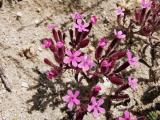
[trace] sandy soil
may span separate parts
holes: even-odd
[[[51,88],[54,86],[46,86],[48,83],[41,82],[41,78],[35,70],[36,67],[42,72],[46,71],[49,68],[43,62],[43,58],[47,57],[52,59],[51,54],[47,51],[42,49],[40,44],[40,40],[45,37],[51,36],[50,32],[46,27],[47,24],[52,22],[58,25],[62,24],[67,27],[70,25],[69,14],[75,11],[81,11],[87,14],[96,14],[98,17],[98,24],[93,30],[91,34],[96,34],[91,38],[97,39],[103,36],[107,36],[112,27],[115,23],[115,12],[114,14],[115,2],[118,0],[76,0],[78,1],[70,0],[20,0],[17,2],[14,1],[10,3],[6,0],[0,0],[4,2],[3,3],[0,12],[0,67],[3,68],[3,72],[8,86],[11,88],[11,92],[8,92],[5,88],[0,79],[0,120],[58,120],[62,119],[65,114],[61,112],[59,108],[64,104],[58,104],[59,102],[53,98],[60,95],[57,92],[57,88]],[[150,82],[145,84],[146,80],[144,79],[149,79],[148,70],[144,65],[140,65],[139,69],[135,74],[135,76],[143,78],[145,82],[141,81],[140,83],[138,92],[131,94],[131,100],[128,106],[134,106],[134,110],[143,110],[150,107],[155,105],[153,104],[159,101],[157,95],[154,100],[146,103],[142,102],[141,96],[143,96],[145,91],[154,86],[160,87],[158,82]],[[93,119],[91,115],[89,115],[84,117],[87,119]],[[124,109],[123,105],[116,108],[118,110]],[[133,93],[129,89],[128,92]],[[104,119],[102,115],[101,120]],[[18,14],[21,17],[17,17]],[[118,111],[112,111],[116,113]]]

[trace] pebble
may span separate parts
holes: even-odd
[[[38,24],[40,22],[37,18],[34,22],[36,23],[34,24]]]
[[[22,12],[18,12],[15,14],[19,17],[21,17],[23,15]]]
[[[28,83],[24,82],[23,83],[22,81],[21,86],[25,88],[29,88],[29,87]]]

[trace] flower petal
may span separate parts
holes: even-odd
[[[72,56],[72,52],[70,50],[66,50],[65,52],[68,56]]]
[[[92,104],[97,104],[96,98],[94,97],[92,97],[91,100]]]
[[[86,64],[85,64],[82,69],[84,70],[82,71],[88,71],[89,70],[89,66]]]
[[[80,92],[77,90],[76,89],[74,96],[77,97],[79,96]]]
[[[80,103],[80,100],[79,100],[75,98],[74,100],[73,98],[73,102],[77,105],[81,104]]]
[[[81,60],[82,62],[81,57],[77,57],[75,58],[77,62],[81,62]]]
[[[93,115],[96,119],[99,115],[98,110],[96,109],[94,109],[93,114]]]
[[[76,60],[72,60],[72,65],[75,67],[77,67],[77,64]]]
[[[123,34],[122,31],[118,31],[118,35],[121,36]]]
[[[98,110],[99,112],[104,114],[105,113],[105,109],[101,107],[98,107]]]
[[[65,57],[63,61],[63,63],[68,64],[72,61],[71,60],[69,57]]]
[[[125,118],[119,117],[118,120],[127,120]]]
[[[71,111],[73,108],[73,104],[74,106],[73,101],[71,101],[68,103],[68,107]]]
[[[97,101],[97,102],[99,106],[103,104],[104,102],[104,100],[102,98]]]
[[[87,111],[90,112],[93,110],[93,106],[92,105],[88,105]]]
[[[62,101],[69,102],[69,100],[70,96],[67,95],[62,98],[64,100]]]
[[[67,93],[69,96],[74,96],[72,90],[68,90]]]
[[[81,54],[80,50],[78,50],[74,52],[74,56],[79,56]]]
[[[126,110],[124,113],[125,118],[128,119],[130,118],[130,114],[129,111]]]
[[[83,68],[83,62],[82,62],[78,64],[78,66],[79,68]]]

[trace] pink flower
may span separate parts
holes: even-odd
[[[72,19],[75,20],[81,19],[85,16],[79,13],[80,12],[76,12],[72,14],[71,15]]]
[[[79,19],[77,20],[77,24],[74,24],[74,28],[77,28],[79,32],[87,31],[85,32],[89,31],[89,30],[85,28],[89,26],[89,24],[87,23],[82,23],[82,21],[83,20]]]
[[[141,7],[144,8],[150,8],[152,4],[152,2],[148,0],[147,1],[145,0],[141,0]]]
[[[125,33],[124,35],[122,31],[118,31],[118,33],[114,28],[114,33],[117,38],[119,39],[123,39],[126,37]]]
[[[101,48],[105,47],[108,42],[107,39],[103,38],[101,38],[98,43],[98,46],[103,47]]]
[[[138,86],[137,81],[138,83],[138,80],[130,76],[128,78],[128,83],[131,88],[135,91],[136,90]]]
[[[125,9],[120,7],[119,6],[116,10],[117,17],[119,15],[124,16],[124,13]]]
[[[64,45],[64,43],[60,41],[56,43],[56,47],[58,48],[62,48]]]
[[[91,18],[90,19],[92,24],[96,24],[97,22],[97,17],[95,16],[91,16]]]
[[[81,61],[78,66],[80,69],[81,67],[83,71],[87,71],[94,66],[94,62],[93,61],[89,56],[85,55],[83,56],[81,56]]]
[[[79,95],[80,94],[79,91],[75,91],[75,92],[74,94],[72,90],[68,90],[67,93],[69,95],[67,95],[62,98],[64,102],[65,101],[68,105],[68,107],[71,111],[73,109],[74,105],[79,105],[80,103],[80,102],[77,98]]]
[[[44,41],[43,39],[42,47],[45,48],[49,48],[52,44],[52,40],[50,39],[45,39]]]
[[[138,65],[138,61],[137,57],[133,57],[133,55],[130,50],[127,50],[127,55],[129,64],[133,67],[136,67]]]
[[[77,51],[66,50],[65,52],[67,55],[67,57],[65,57],[63,62],[66,64],[70,64],[70,63],[75,67],[77,67],[79,61],[80,63],[81,59],[80,57],[79,57],[81,53],[78,49]]]
[[[137,118],[130,113],[130,112],[126,110],[124,113],[124,117],[119,117],[118,120],[137,120]]]
[[[56,70],[49,70],[51,71],[47,71],[46,74],[48,79],[51,79],[57,76],[58,74]]]
[[[104,102],[104,100],[102,98],[97,101],[96,102],[96,98],[94,97],[91,98],[91,102],[92,104],[87,106],[89,107],[87,108],[88,112],[92,112],[93,115],[96,119],[98,117],[100,113],[104,113],[103,114],[105,113],[105,109],[101,107],[100,107]]]
[[[47,26],[49,30],[51,30],[59,26],[55,25],[56,24],[48,24],[48,26]]]

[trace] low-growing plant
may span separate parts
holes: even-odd
[[[87,47],[90,41],[88,36],[90,32],[92,27],[96,23],[97,17],[92,15],[88,23],[86,22],[81,14],[75,13],[72,17],[74,21],[73,29],[69,29],[69,33],[70,37],[69,45],[68,47],[67,42],[65,39],[66,35],[62,31],[54,29],[54,26],[52,30],[54,40],[51,38],[43,38],[42,43],[44,48],[49,48],[52,52],[57,63],[55,64],[45,57],[44,62],[52,67],[51,70],[46,72],[48,79],[51,79],[62,75],[65,71],[69,70],[73,70],[73,76],[75,77],[75,81],[77,85],[73,87],[68,87],[67,95],[62,98],[66,103],[69,110],[75,113],[75,120],[81,120],[87,112],[91,112],[94,117],[98,117],[102,112],[103,114],[107,111],[109,111],[111,104],[113,100],[120,100],[129,98],[129,96],[125,93],[123,91],[130,87],[135,91],[137,87],[137,80],[131,76],[127,77],[121,73],[129,66],[133,67],[137,65],[138,58],[134,57],[130,50],[120,49],[117,47],[121,41],[125,40],[126,35],[121,31],[114,30],[114,36],[113,40],[109,40],[104,37],[100,39],[95,50],[94,55],[89,55],[82,50]],[[87,88],[83,83],[85,80]]]
[[[116,11],[117,15],[117,21],[118,25],[117,27],[123,31],[126,35],[126,47],[131,49],[136,46],[140,45],[141,47],[138,53],[140,58],[140,62],[144,63],[146,66],[150,68],[154,66],[157,66],[157,58],[159,58],[160,41],[159,40],[155,35],[160,29],[160,4],[158,0],[138,0],[142,2],[140,2],[140,7],[136,8],[132,15],[129,17],[128,17],[131,12],[127,12],[130,11],[120,6],[119,5]],[[146,59],[146,49],[149,48],[150,48],[151,62],[150,64]]]
[[[53,38],[44,38],[42,41],[43,48],[49,49],[53,53],[56,63],[53,62],[46,58],[45,57],[44,62],[52,68],[46,72],[47,79],[51,79],[57,77],[61,77],[63,73],[68,71],[68,70],[72,71],[74,79],[76,80],[68,82],[68,89],[66,92],[66,96],[63,96],[62,99],[66,104],[66,108],[73,113],[73,119],[78,120],[82,120],[84,116],[88,113],[92,113],[96,119],[100,114],[104,114],[108,118],[109,112],[112,105],[113,101],[117,101],[124,100],[129,98],[128,94],[124,92],[126,89],[130,88],[134,91],[136,91],[138,84],[138,80],[131,75],[127,77],[124,73],[129,66],[132,69],[138,65],[138,58],[134,56],[133,52],[131,51],[131,47],[126,47],[124,50],[119,47],[121,42],[132,43],[132,39],[134,36],[136,34],[149,37],[149,45],[152,44],[150,40],[155,38],[151,37],[155,31],[159,30],[159,25],[160,19],[159,15],[160,9],[159,5],[156,1],[148,2],[142,0],[141,7],[135,11],[135,18],[130,20],[129,26],[126,28],[126,10],[120,7],[116,8],[118,27],[114,29],[113,35],[113,39],[111,41],[105,37],[100,38],[96,46],[95,50],[90,53],[86,52],[91,41],[89,38],[89,34],[92,28],[97,22],[97,16],[91,16],[88,20],[84,15],[77,12],[71,15],[73,22],[73,27],[68,30],[69,36],[66,36],[66,31],[62,31],[57,29],[54,25],[50,25],[49,28],[52,29]],[[127,111],[124,111],[124,117],[117,118],[120,120],[136,120],[137,118]],[[138,31],[136,27],[138,26]]]

